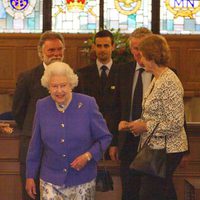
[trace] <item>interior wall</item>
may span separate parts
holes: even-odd
[[[200,122],[200,97],[185,97],[184,101],[185,107],[185,113],[187,122]],[[0,94],[0,113],[6,112],[11,110],[12,106],[12,95],[6,94]]]
[[[185,106],[185,110],[186,120],[189,122],[200,122],[200,97],[196,97],[188,98],[186,97],[184,100]]]
[[[11,110],[12,106],[12,96],[8,94],[0,94],[0,113],[6,112]]]

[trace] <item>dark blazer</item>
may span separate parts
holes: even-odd
[[[120,121],[122,120],[129,121],[131,106],[131,99],[132,91],[133,79],[135,71],[136,66],[136,62],[129,62],[131,63],[127,63],[120,66],[118,70],[119,74],[117,85],[118,92],[117,90],[120,100],[120,112],[121,110],[120,117]],[[128,134],[129,136],[131,135],[127,132],[121,132],[117,135],[114,135],[114,139],[119,148],[119,152],[121,155],[121,152],[125,144],[128,140]],[[131,138],[135,139],[134,137]]]
[[[136,64],[135,62],[131,62],[120,66],[119,71],[119,78],[118,85],[120,98],[121,110],[121,120],[124,120],[129,121],[131,106],[131,100],[133,81],[134,74],[135,72]]]
[[[95,98],[99,107],[100,111],[103,115],[107,123],[110,132],[115,136],[118,132],[118,124],[120,119],[119,98],[118,99],[116,84],[118,80],[118,72],[119,66],[115,64],[113,64],[110,70],[107,83],[103,92],[103,94],[101,90],[101,85],[100,78],[97,66],[98,65],[94,64],[83,68],[77,71],[77,72],[79,79],[79,83],[77,89],[76,87],[74,91],[86,94]],[[115,140],[113,140],[111,145],[116,144]]]
[[[12,112],[15,120],[19,128],[22,129],[21,136],[22,139],[27,138],[27,140],[21,141],[20,148],[20,160],[25,163],[27,149],[28,149],[29,140],[31,136],[32,132],[32,127],[36,106],[36,104],[37,100],[49,95],[48,90],[42,86],[41,85],[41,78],[44,72],[44,68],[43,64],[40,64],[40,65],[32,69],[22,73],[19,77],[17,81],[16,89],[14,94],[13,101]]]

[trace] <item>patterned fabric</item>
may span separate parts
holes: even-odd
[[[141,135],[141,146],[144,142],[158,122],[159,125],[155,132],[153,137],[150,142],[150,146],[155,149],[161,149],[166,146],[166,149],[167,153],[183,152],[188,150],[188,145],[186,133],[184,127],[184,106],[183,99],[184,91],[182,85],[180,81],[173,71],[168,69],[162,73],[158,79],[154,78],[146,93],[144,97],[143,104],[143,110],[142,119],[147,122],[147,132]],[[165,135],[166,137],[166,145],[165,144]]]
[[[46,182],[41,179],[40,180],[40,199],[43,200],[94,200],[95,194],[95,179],[94,179],[91,181],[84,184],[78,185],[79,186],[65,187],[59,186]]]

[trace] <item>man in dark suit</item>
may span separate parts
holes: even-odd
[[[14,94],[12,110],[14,118],[18,126],[21,130],[20,141],[20,172],[22,181],[23,193],[23,200],[28,200],[31,198],[27,194],[25,190],[26,168],[26,156],[32,132],[32,126],[35,112],[35,108],[37,100],[44,97],[49,95],[47,89],[41,86],[41,78],[46,67],[51,63],[55,61],[62,61],[64,57],[64,53],[65,45],[63,36],[61,34],[49,31],[45,31],[41,36],[38,45],[38,54],[41,59],[42,63],[36,67],[21,74],[20,75],[17,81],[16,89]],[[40,200],[39,193],[39,180],[36,180],[36,189],[35,194],[37,192],[36,199]]]
[[[94,40],[94,48],[96,55],[97,59],[95,64],[92,64],[81,69],[77,71],[79,78],[79,82],[78,87],[74,90],[77,92],[83,93],[94,97],[96,100],[100,110],[107,123],[110,132],[114,135],[118,133],[119,114],[120,114],[118,102],[116,92],[116,83],[118,79],[118,65],[114,64],[112,58],[112,53],[115,47],[114,43],[114,39],[112,33],[107,30],[103,30],[96,33]],[[111,143],[116,145],[114,139]],[[106,158],[110,158],[108,154],[106,154]]]
[[[120,173],[122,185],[122,200],[138,200],[139,198],[140,175],[138,172],[129,169],[129,165],[136,155],[139,141],[139,137],[134,137],[130,131],[128,127],[128,123],[137,119],[140,118],[141,112],[141,107],[139,111],[134,102],[140,98],[136,93],[137,83],[139,79],[139,74],[141,70],[141,78],[143,86],[142,93],[144,94],[150,83],[152,79],[152,74],[143,71],[143,67],[141,63],[141,57],[138,48],[139,43],[148,35],[152,34],[152,32],[146,28],[137,28],[131,35],[129,39],[130,43],[130,49],[132,54],[134,58],[133,62],[120,66],[119,73],[119,80],[118,84],[119,90],[121,114],[121,120],[119,124],[119,130],[121,131],[117,139],[115,137],[115,141],[119,140],[119,146],[111,146],[109,150],[112,159],[117,161],[118,157],[118,152],[120,161],[121,159],[120,169]],[[137,104],[142,102],[142,97],[137,103]]]

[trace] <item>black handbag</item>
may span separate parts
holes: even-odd
[[[100,142],[99,144],[100,146],[100,150],[102,154],[102,159],[103,167],[102,169],[98,169],[97,173],[96,182],[96,191],[103,192],[112,191],[113,189],[113,184],[112,175],[111,177],[110,173],[107,169],[105,164],[105,160],[102,148]]]
[[[158,123],[150,135],[147,139],[142,147],[137,154],[135,158],[130,165],[130,169],[133,169],[146,174],[162,178],[165,178],[166,176],[166,161],[167,159],[166,148],[162,149],[153,149],[148,145],[158,125]],[[166,144],[166,136],[165,138],[165,146]]]

